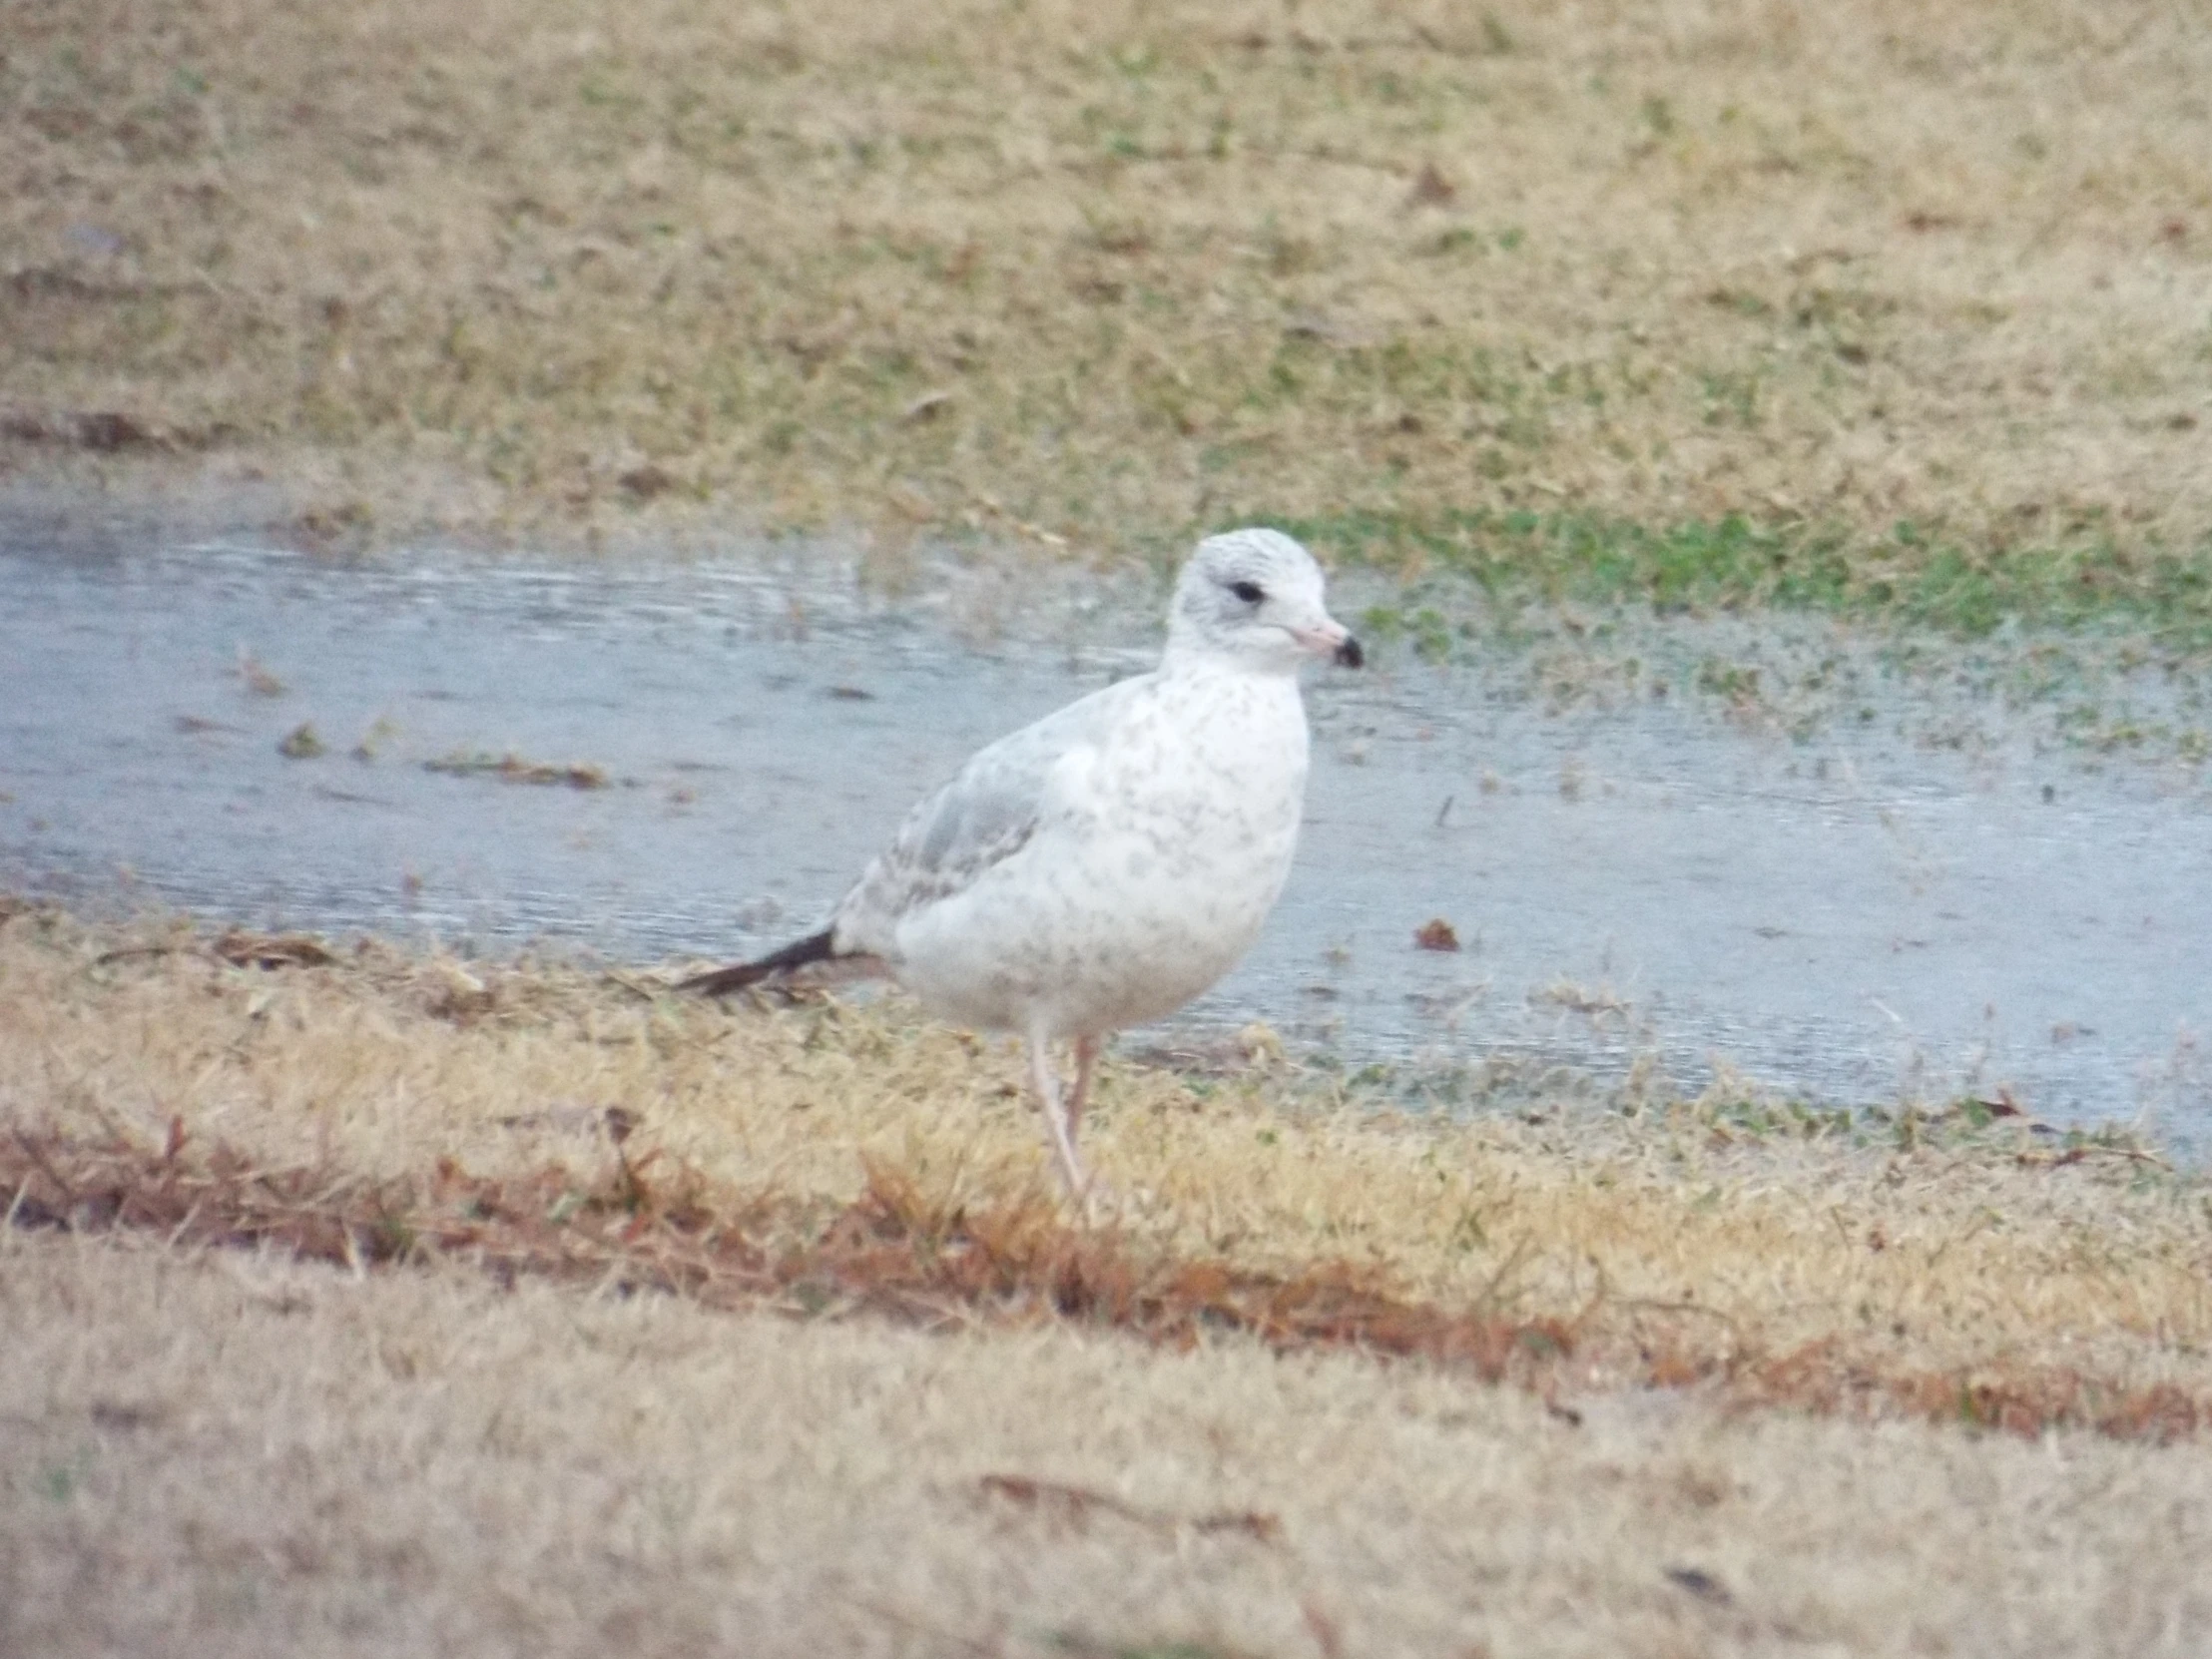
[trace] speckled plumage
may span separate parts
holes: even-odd
[[[1166,1016],[1212,985],[1254,942],[1288,875],[1301,818],[1310,747],[1297,670],[1316,654],[1358,664],[1359,646],[1325,611],[1322,574],[1303,546],[1274,530],[1235,531],[1203,542],[1178,581],[1160,668],[1088,696],[979,751],[953,779],[920,803],[838,905],[827,932],[768,959],[687,982],[717,993],[820,956],[874,958],[930,1010],[959,1023],[1024,1035],[1051,1142],[1071,1191],[1089,1184],[1074,1146],[1092,1063],[1106,1033]],[[1074,1039],[1078,1066],[1072,1091],[1063,1092],[1049,1054],[1055,1039]]]

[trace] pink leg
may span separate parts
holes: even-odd
[[[1097,1036],[1085,1035],[1075,1039],[1076,1073],[1066,1106],[1071,1136],[1079,1136],[1095,1066],[1102,1044]]]
[[[1074,1127],[1051,1054],[1049,1038],[1041,1032],[1031,1034],[1028,1044],[1032,1081],[1044,1119],[1047,1142],[1056,1156],[1060,1172],[1070,1197],[1082,1205],[1091,1181],[1076,1150]]]

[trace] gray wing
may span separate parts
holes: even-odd
[[[1151,675],[1106,687],[977,752],[956,776],[918,804],[837,907],[831,928],[836,950],[894,956],[898,921],[915,910],[968,887],[985,872],[1020,851],[1052,813],[1051,786],[1056,767],[1074,750],[1103,743],[1132,698],[1141,694]]]

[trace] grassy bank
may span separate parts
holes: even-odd
[[[1589,1636],[1592,1652],[1761,1651],[1811,1639],[1877,1652],[1987,1635],[1992,1603],[2072,1651],[2144,1652],[2203,1613],[2204,1435],[2212,1425],[2212,1198],[2202,1177],[2127,1141],[2053,1137],[1967,1111],[1849,1123],[1717,1094],[1619,1113],[1456,1121],[1402,1115],[1283,1066],[1256,1034],[1250,1063],[1207,1078],[1110,1064],[1090,1143],[1122,1199],[1108,1227],[1078,1229],[1053,1206],[1015,1055],[885,1008],[816,1000],[721,1009],[668,998],[649,974],[444,959],[162,925],[116,929],[18,905],[0,929],[5,1345],[0,1627],[55,1653],[189,1630],[240,1653],[349,1630],[360,1650],[579,1649],[614,1629],[650,1652],[744,1630],[769,1653],[830,1639],[875,1651],[1346,1652]],[[86,1573],[121,1586],[88,1603],[69,1587]]]
[[[0,192],[0,464],[20,476],[274,484],[296,535],[343,542],[419,534],[606,535],[628,525],[862,526],[887,550],[918,534],[1023,541],[1044,552],[1166,554],[1196,529],[1259,514],[1297,521],[1329,548],[1416,565],[1456,548],[1491,575],[1671,602],[1852,603],[1964,628],[2111,613],[2203,636],[2212,424],[2212,50],[2180,14],[2152,7],[1970,5],[1935,18],[1873,0],[1834,7],[1450,8],[982,5],[591,8],[544,0],[353,7],[9,3],[0,115],[16,163]]]
[[[18,1067],[7,1175],[49,1220],[68,1216],[73,1195],[193,1179],[163,1230],[199,1211],[212,1240],[259,1236],[311,1253],[407,1259],[401,1240],[507,1217],[517,1259],[561,1260],[561,1240],[525,1237],[530,1216],[609,1217],[674,1241],[699,1233],[710,1211],[759,1254],[740,1266],[773,1301],[816,1273],[845,1275],[831,1242],[853,1231],[924,1262],[951,1236],[995,1240],[1011,1289],[1069,1268],[1015,1054],[902,1012],[823,1000],[730,1013],[662,993],[655,979],[521,965],[476,968],[365,945],[342,956],[246,934],[90,931],[54,912],[23,911],[0,934],[0,1018]],[[1465,1120],[1404,1114],[1282,1062],[1257,1034],[1251,1062],[1209,1079],[1125,1064],[1106,1072],[1091,1140],[1119,1197],[1092,1276],[1102,1284],[1167,1284],[1185,1263],[1257,1297],[1341,1268],[1391,1305],[1511,1320],[1542,1352],[1576,1350],[1575,1385],[1707,1380],[1841,1343],[1876,1407],[1919,1396],[1878,1379],[1943,1377],[1936,1414],[1973,1413],[1970,1386],[2060,1367],[2115,1402],[2172,1384],[2212,1418],[2212,1295],[2205,1286],[2212,1192],[2131,1142],[2048,1136],[1969,1106],[1867,1117],[1797,1111],[1729,1084],[1695,1100],[1655,1093],[1615,1112]],[[343,1228],[292,1237],[273,1220],[249,1221],[251,1191],[274,1170],[304,1171]],[[988,1286],[921,1285],[987,1313]],[[2060,1401],[2024,1425],[2096,1418]],[[1106,1324],[1142,1324],[1115,1297],[1101,1291]]]

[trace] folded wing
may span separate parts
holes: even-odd
[[[1075,809],[1064,785],[1088,752],[1100,748],[1148,676],[1117,683],[977,752],[954,778],[920,802],[837,907],[830,931],[837,953],[862,951],[896,961],[896,931],[900,921],[929,905],[964,890],[1023,849],[1056,817]]]

